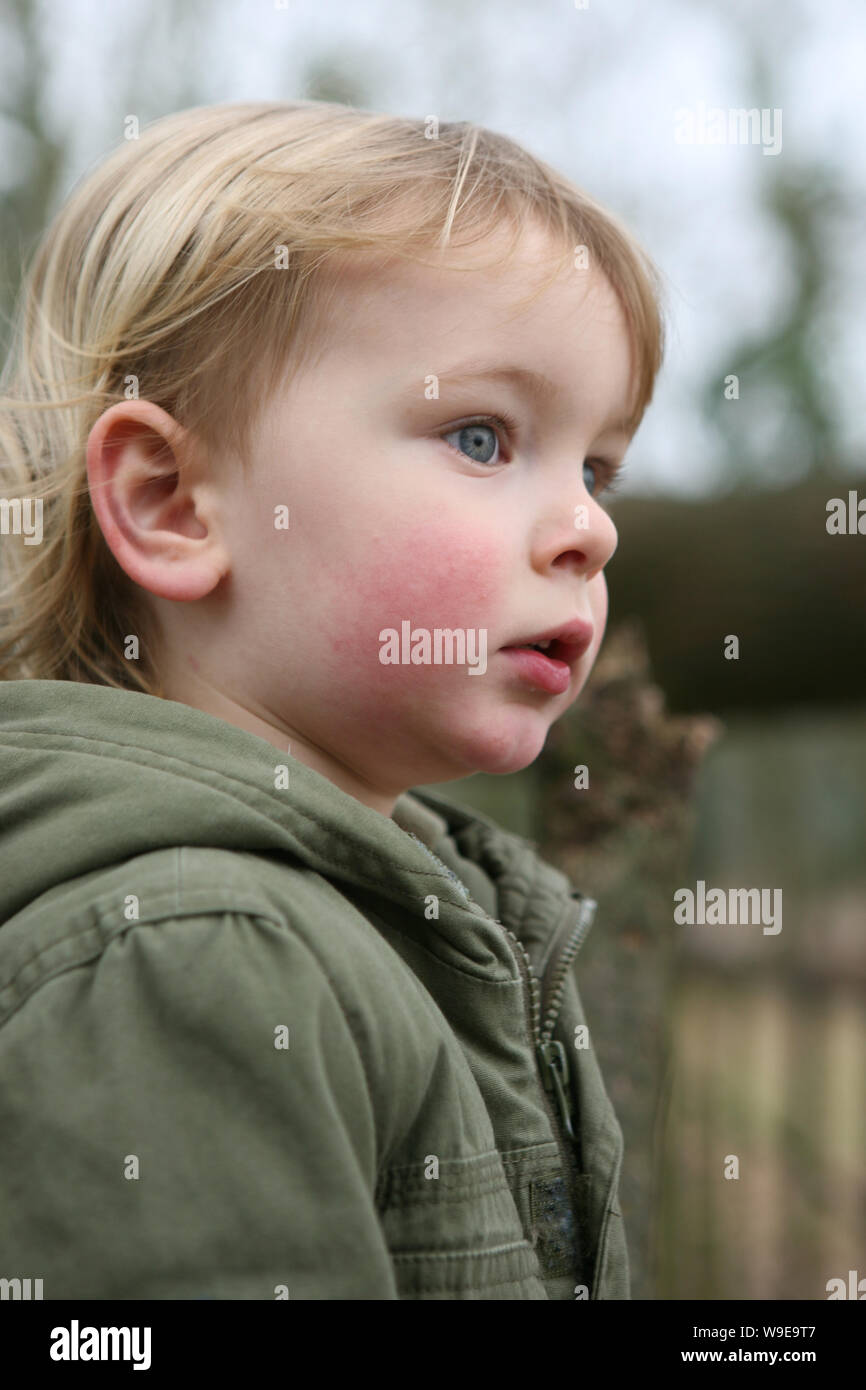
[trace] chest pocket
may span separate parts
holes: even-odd
[[[386,1168],[377,1185],[376,1204],[392,1258],[399,1296],[406,1299],[543,1300],[548,1298],[537,1255],[523,1227],[498,1150],[467,1157],[445,1158],[426,1157],[422,1163]]]

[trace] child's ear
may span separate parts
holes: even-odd
[[[92,429],[87,443],[87,471],[92,504],[105,540],[119,565],[138,585],[159,596],[178,601],[196,600],[211,592],[229,570],[230,560],[222,539],[215,493],[207,482],[202,451],[194,436],[165,411],[148,400],[120,401],[103,413]]]

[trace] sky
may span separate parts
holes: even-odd
[[[866,7],[861,0],[461,0],[213,0],[201,5],[119,0],[54,0],[41,6],[49,122],[68,136],[71,148],[66,190],[120,140],[127,93],[142,123],[187,104],[303,96],[305,75],[318,60],[334,63],[363,90],[362,105],[387,112],[478,121],[514,137],[621,216],[660,267],[668,287],[669,347],[653,403],[631,447],[621,495],[660,492],[702,496],[724,484],[725,450],[704,419],[697,396],[711,369],[724,373],[725,356],[746,336],[774,323],[785,305],[795,271],[789,249],[760,205],[761,192],[783,162],[838,167],[849,196],[849,214],[826,229],[835,273],[815,328],[816,349],[850,466],[866,472],[866,420],[860,406],[866,359],[866,268],[864,264]],[[700,127],[700,112],[713,107],[766,109],[766,146],[781,144],[775,155],[759,144],[682,143],[685,110]],[[750,427],[761,429],[777,482],[794,481],[796,466],[772,449],[786,409],[782,399]],[[27,145],[7,123],[0,126],[4,186],[26,175]],[[750,69],[751,40],[757,35],[772,60],[770,81],[759,83]],[[16,61],[9,47],[0,74]]]

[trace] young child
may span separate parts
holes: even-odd
[[[28,275],[2,388],[3,611],[0,645],[0,1221],[4,1277],[41,1279],[44,1299],[628,1299],[628,1263],[617,1191],[623,1142],[586,1026],[573,967],[595,907],[524,840],[418,786],[528,767],[587,681],[608,616],[604,571],[617,540],[604,500],[652,393],[664,346],[659,273],[617,220],[506,137],[466,124],[398,119],[319,102],[227,104],[172,114],[122,146],[75,190],[47,232]]]

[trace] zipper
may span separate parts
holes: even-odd
[[[540,1043],[549,1044],[560,1012],[564,990],[569,968],[586,938],[593,921],[597,906],[596,900],[583,897],[580,903],[576,920],[555,965],[546,972],[546,983],[547,1011],[540,1038]]]
[[[584,897],[580,902],[577,918],[555,965],[548,975],[547,1011],[537,1046],[542,1064],[542,1078],[546,1089],[553,1089],[564,1129],[573,1142],[577,1142],[572,1121],[573,1108],[568,1058],[564,1046],[552,1037],[561,1007],[568,970],[584,941],[592,924],[597,906],[596,900]]]
[[[563,1140],[556,1118],[557,1112],[563,1130],[577,1149],[577,1140],[572,1121],[573,1110],[568,1059],[564,1046],[552,1037],[560,1011],[568,969],[586,938],[597,908],[596,900],[581,896],[576,920],[554,965],[548,968],[539,982],[524,944],[510,929],[494,918],[513,944],[522,976],[527,988],[523,993],[529,1004],[529,1021],[542,1081],[542,1093],[561,1156],[564,1171],[570,1174],[574,1193],[579,1172],[572,1147]],[[462,881],[413,831],[409,835],[456,885],[465,897],[471,897]],[[542,1003],[547,1007],[543,1025],[540,1021]],[[550,1099],[552,1092],[556,1108]]]
[[[573,1147],[563,1137],[563,1130],[577,1147],[572,1120],[573,1108],[570,1091],[570,1072],[566,1053],[562,1044],[552,1036],[561,1007],[568,969],[586,937],[594,916],[597,904],[593,899],[583,898],[574,924],[553,969],[539,981],[523,942],[508,928],[498,923],[513,943],[521,974],[527,986],[525,996],[528,1002],[530,1027],[541,1074],[542,1092],[560,1153],[564,1172],[569,1175],[573,1194],[577,1193],[578,1168]],[[545,983],[547,1010],[542,1027],[541,1020],[542,990]]]

